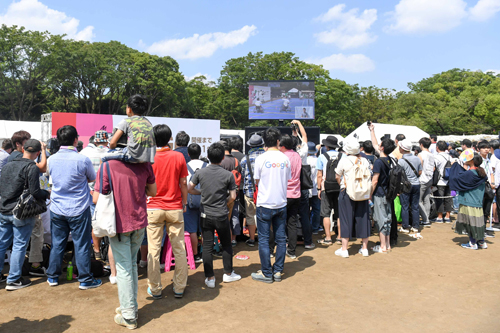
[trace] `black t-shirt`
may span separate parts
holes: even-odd
[[[201,198],[201,212],[212,217],[220,217],[227,216],[229,213],[226,202],[229,190],[235,190],[236,186],[233,175],[232,173],[226,170],[219,165],[211,165],[198,170],[190,180],[193,184],[197,185],[200,184]]]
[[[374,164],[373,173],[379,173],[378,184],[377,182],[377,187],[374,192],[374,195],[380,197],[384,197],[386,194],[389,181],[389,173],[390,169],[389,162],[389,157],[382,157],[376,160],[375,160]]]
[[[232,150],[231,155],[238,159],[239,162],[241,163],[242,158],[245,156],[244,154],[238,151],[233,151]]]

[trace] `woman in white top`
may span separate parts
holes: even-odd
[[[490,186],[495,192],[495,183],[493,166],[490,159],[488,158],[488,154],[490,151],[490,143],[486,140],[482,140],[478,143],[477,148],[483,160],[481,166],[485,171],[488,178],[489,185],[487,182],[485,186]],[[491,209],[493,203],[493,199],[489,199],[485,194],[483,201],[483,209],[485,224],[489,220]]]

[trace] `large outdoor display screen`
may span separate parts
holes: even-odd
[[[249,119],[255,120],[262,119],[315,119],[315,105],[314,98],[315,94],[314,81],[305,80],[303,81],[253,81],[249,82]]]

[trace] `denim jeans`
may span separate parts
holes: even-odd
[[[309,204],[311,209],[310,219],[313,233],[314,232],[318,232],[320,228],[321,224],[320,211],[320,207],[321,203],[320,200],[316,194],[316,196],[312,196],[309,200]]]
[[[62,273],[62,262],[66,246],[69,233],[71,233],[74,244],[75,263],[78,269],[78,280],[80,283],[85,282],[92,282],[93,278],[91,271],[91,240],[91,221],[90,206],[82,214],[74,217],[68,217],[51,212],[51,228],[52,246],[50,255],[49,266],[47,270],[47,277],[57,279]]]
[[[309,190],[302,190],[301,193],[299,208],[299,214],[301,219],[302,231],[303,236],[305,245],[308,245],[312,244],[312,228],[310,218],[309,194]]]
[[[402,226],[405,230],[409,228],[409,215],[411,210],[412,222],[412,227],[418,229],[420,224],[419,215],[419,207],[420,189],[420,185],[412,185],[411,189],[409,193],[402,193],[400,196],[400,200],[402,208],[401,212],[402,218]]]
[[[0,272],[3,270],[5,253],[11,244],[13,244],[9,265],[9,274],[7,278],[7,283],[11,283],[16,281],[22,276],[22,269],[25,258],[26,249],[29,243],[30,238],[35,222],[35,217],[22,220],[17,219],[12,215],[8,215],[0,214]]]
[[[286,226],[287,208],[271,209],[263,207],[257,207],[257,221],[259,228],[259,255],[261,263],[261,269],[263,274],[267,277],[271,277],[273,273],[282,272],[283,273],[286,249]],[[270,251],[269,240],[271,226],[273,229],[274,237],[277,245],[274,265],[271,268]]]
[[[108,238],[112,249],[117,271],[117,280],[118,294],[122,316],[128,320],[137,320],[138,310],[137,296],[138,292],[138,282],[137,255],[145,234],[145,228],[121,234],[120,238],[117,236]]]

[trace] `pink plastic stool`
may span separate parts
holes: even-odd
[[[185,239],[185,243],[187,254],[187,261],[189,266],[191,270],[195,270],[196,269],[192,247],[190,237],[190,233],[185,231],[184,235]],[[172,249],[171,243],[169,238],[167,236],[167,250],[165,253],[165,261],[164,259],[165,265],[165,270],[166,272],[170,271],[172,266],[175,266],[175,260]]]

